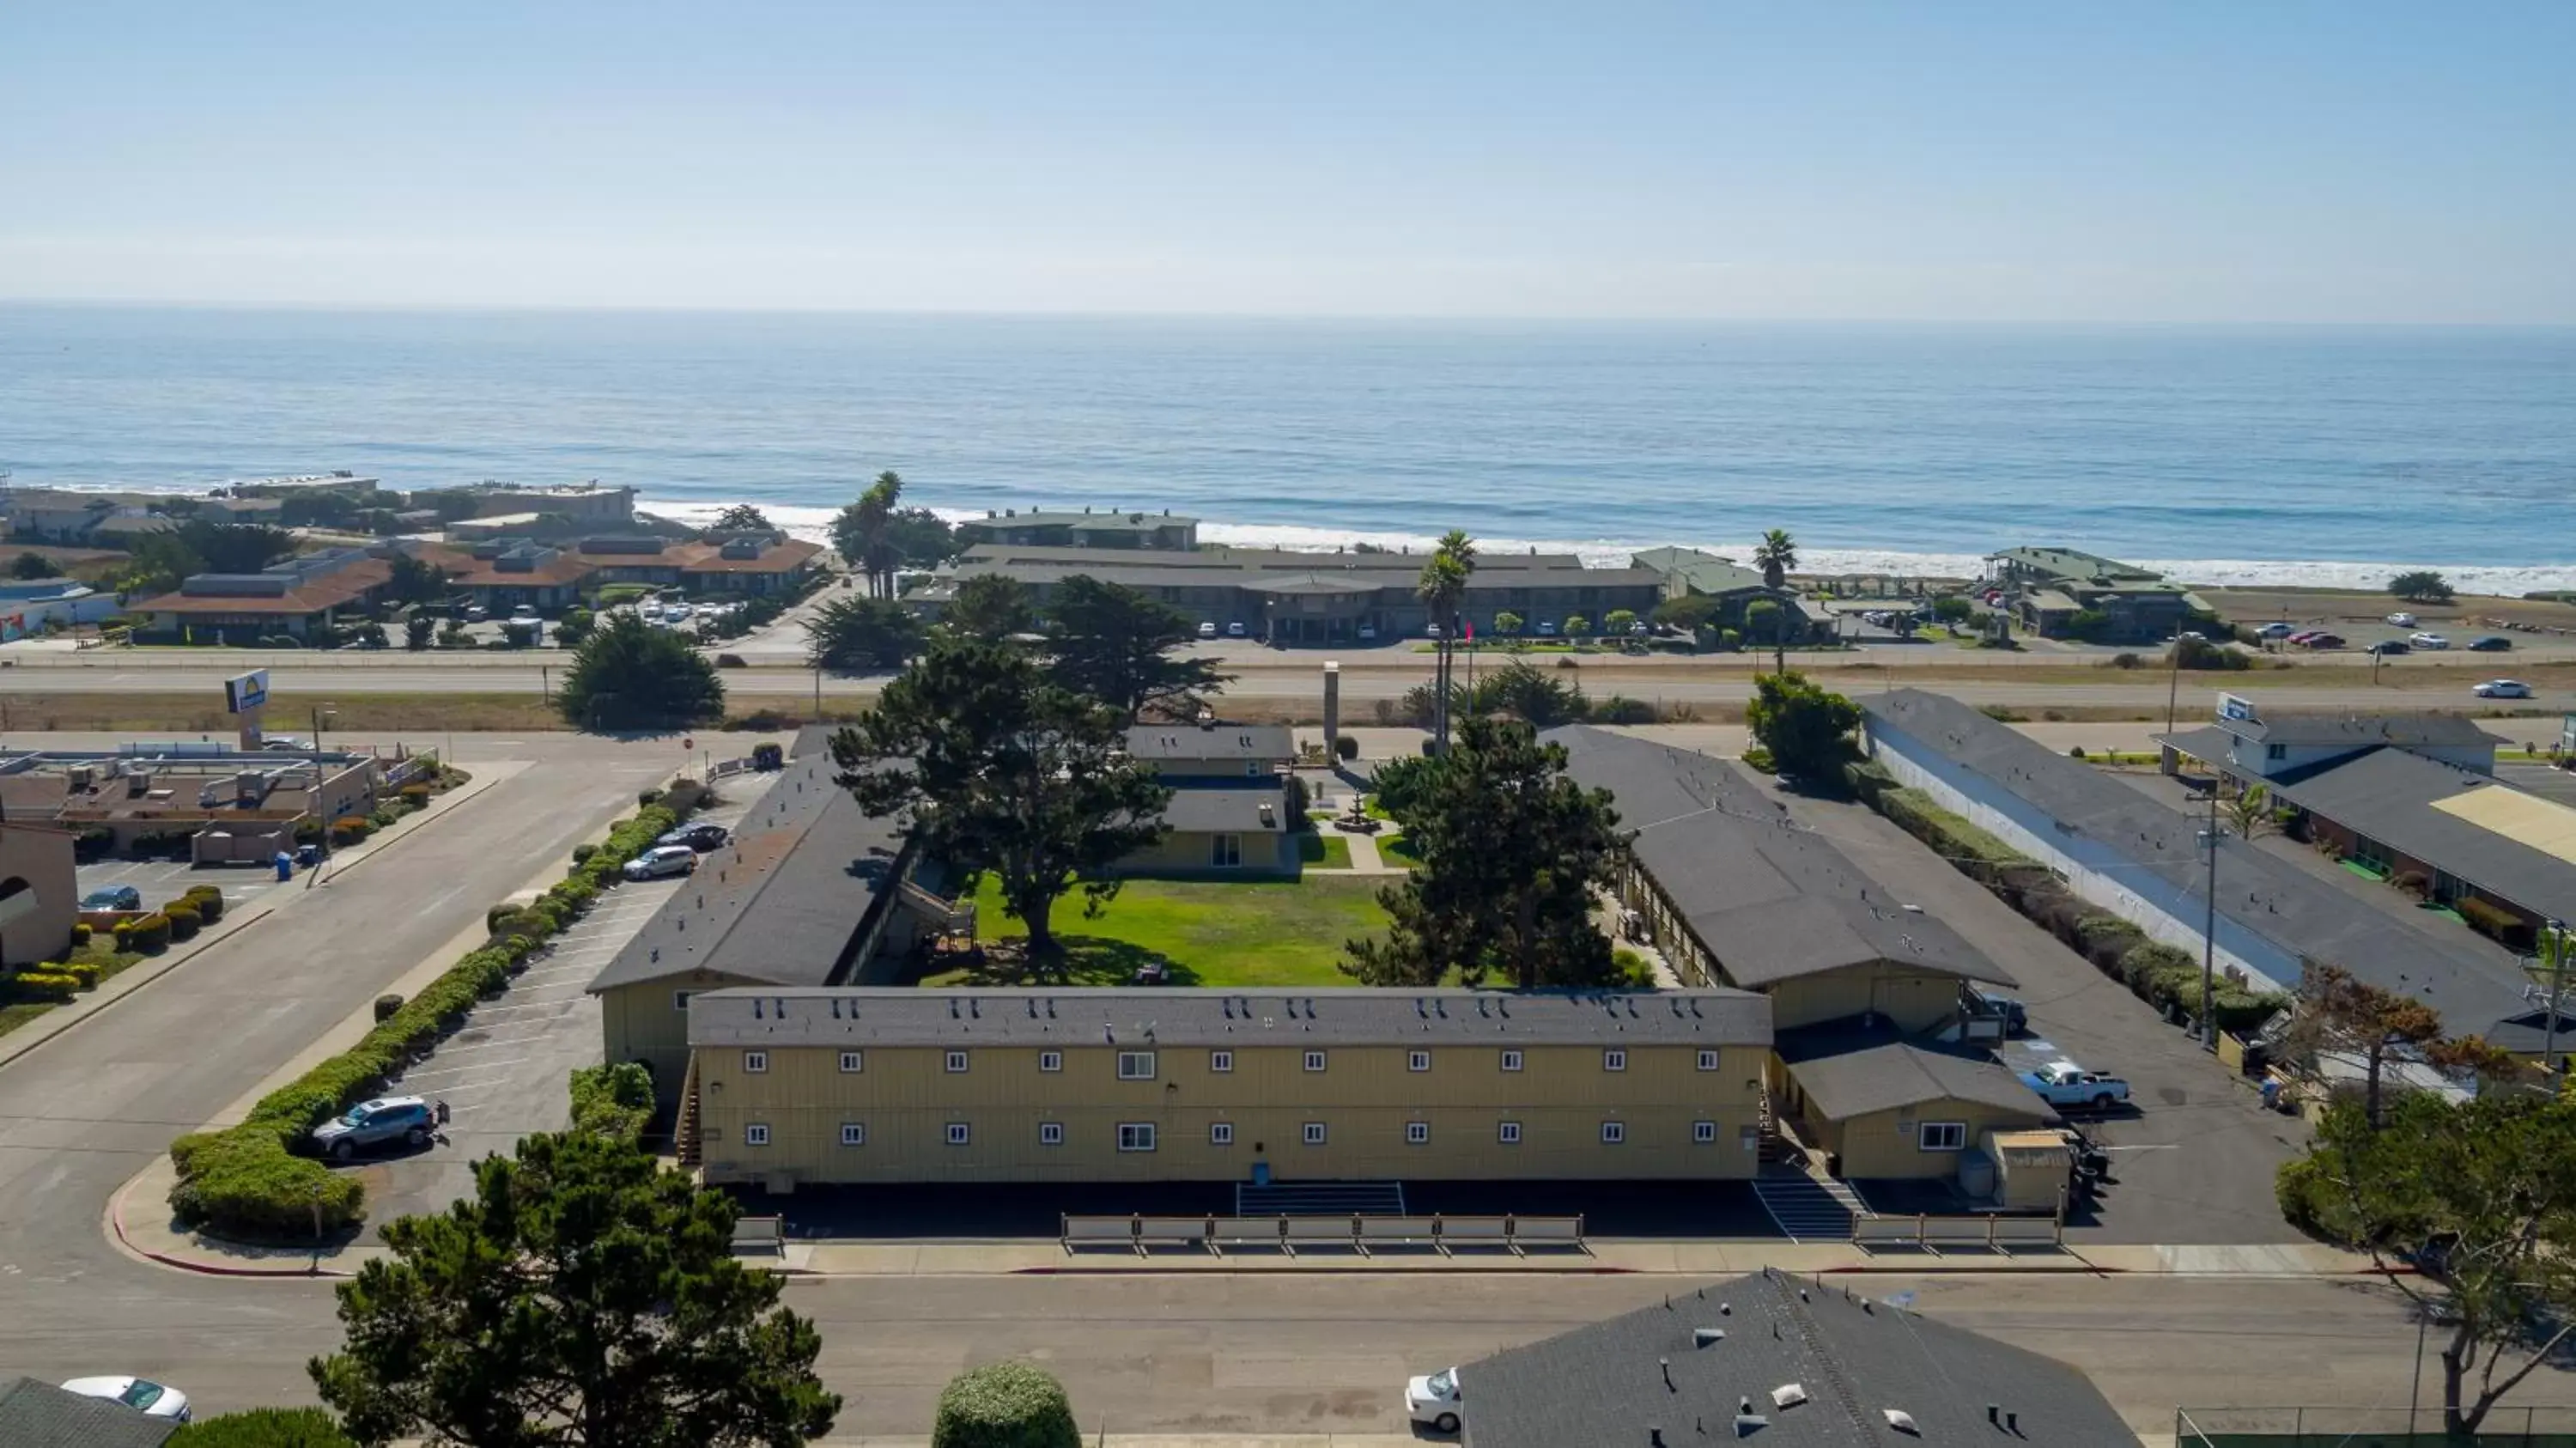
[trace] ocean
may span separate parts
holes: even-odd
[[[1987,552],[2017,543],[2067,544],[2154,566],[2193,582],[2380,585],[2398,567],[2432,567],[2481,592],[2576,587],[2576,330],[1600,324],[606,312],[388,312],[0,305],[0,464],[21,484],[197,490],[232,479],[348,468],[407,488],[482,480],[632,484],[652,510],[693,518],[744,500],[810,537],[880,469],[902,472],[910,499],[953,516],[1035,506],[1167,510],[1203,517],[1209,541],[1414,545],[1461,526],[1497,549],[1570,548],[1604,561],[1661,542],[1742,555],[1765,528],[1789,529],[1808,569],[1966,573]]]

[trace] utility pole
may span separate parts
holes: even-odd
[[[2166,732],[2170,734],[2175,731],[2177,721],[2178,691],[2182,643],[2179,637],[2169,647],[2170,664],[2169,671],[2169,692],[2167,726]]]
[[[2201,1010],[2201,1033],[2205,1049],[2215,1053],[2214,965],[2216,903],[2216,871],[2219,846],[2223,833],[2218,821],[2218,782],[2213,778],[2209,793],[2209,809],[2207,825],[2198,835],[2208,857],[2205,891],[2205,915]]]
[[[2563,1001],[2564,978],[2571,946],[2568,927],[2564,921],[2553,918],[2546,921],[2540,945],[2548,974],[2548,983],[2543,1003],[2547,1018],[2541,1064],[2545,1073],[2557,1070],[2555,1046],[2559,1016]]]

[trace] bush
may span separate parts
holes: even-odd
[[[1742,763],[1747,767],[1763,774],[1777,774],[1777,764],[1771,750],[1760,744],[1748,744],[1741,754]]]
[[[2331,1240],[2335,1235],[2326,1226],[2319,1206],[2334,1188],[2316,1157],[2308,1154],[2283,1163],[2276,1171],[2275,1189],[2277,1205],[2288,1224],[2304,1232]]]
[[[2122,958],[2132,949],[2146,941],[2145,933],[2132,922],[2114,915],[2098,912],[2083,916],[2076,922],[2075,933],[2078,947],[2095,966],[2108,972],[2119,970]]]
[[[202,926],[202,917],[197,910],[186,905],[175,903],[166,907],[160,912],[169,923],[171,936],[174,941],[183,941],[195,938]]]
[[[87,944],[93,936],[93,927],[86,923],[75,923],[71,929],[71,943],[75,948]]]
[[[414,782],[402,786],[397,793],[400,799],[414,806],[425,806],[430,799],[432,791],[428,783]]]
[[[374,1020],[380,1023],[389,1019],[400,1010],[405,998],[398,993],[387,993],[377,997],[374,1002]]]
[[[2114,655],[2110,662],[2115,669],[2134,670],[2142,667],[2144,660],[2135,652],[2122,652]]]
[[[347,815],[333,820],[330,827],[332,842],[336,845],[347,845],[362,842],[376,828],[371,820],[363,816]]]
[[[1355,761],[1359,754],[1358,742],[1355,737],[1347,734],[1341,734],[1336,736],[1335,749],[1338,758],[1344,761]]]
[[[1081,1448],[1081,1436],[1062,1385],[1051,1375],[1027,1363],[1000,1362],[973,1369],[952,1380],[941,1394],[934,1426],[931,1448]]]
[[[81,990],[95,989],[106,969],[105,963],[93,960],[82,960],[47,964],[36,968],[42,972],[71,975]]]
[[[656,788],[649,788],[639,792],[637,798],[639,806],[652,806],[661,800],[664,792]]]
[[[219,920],[224,912],[224,901],[221,889],[211,885],[199,885],[191,887],[182,893],[181,901],[197,912],[204,923],[211,924]]]
[[[783,768],[784,752],[782,746],[774,743],[764,742],[754,746],[751,756],[754,769],[765,771]],[[1355,746],[1354,753],[1350,757],[1356,757]]]
[[[572,853],[572,862],[577,866],[587,861],[591,856],[597,852],[597,845],[585,842],[575,847]]]
[[[630,1062],[575,1068],[570,1079],[573,1128],[631,1143],[639,1142],[655,1110],[651,1075],[642,1065]]]
[[[501,903],[488,908],[486,915],[487,935],[498,935],[502,933],[507,922],[518,914],[520,907],[513,903]]]
[[[120,949],[149,953],[166,948],[172,937],[171,921],[167,915],[155,912],[130,921],[120,922],[115,931]]]
[[[2121,976],[2132,991],[2160,1009],[2174,1002],[2187,983],[2197,995],[2199,962],[2186,952],[2161,942],[2143,941],[2124,952],[2119,961]]]
[[[1930,795],[1911,787],[1881,789],[1873,803],[1878,812],[1982,883],[2002,885],[2015,870],[2044,871],[2043,867],[1971,822],[1938,806]]]
[[[1593,704],[1590,709],[1591,722],[1619,725],[1639,725],[1655,723],[1655,710],[1650,702],[1618,695],[1612,695]]]
[[[345,1435],[329,1412],[318,1407],[286,1409],[266,1408],[239,1411],[197,1421],[179,1428],[165,1443],[165,1448],[357,1448],[356,1442]]]
[[[1874,760],[1861,759],[1846,763],[1843,770],[1844,783],[1855,798],[1875,808],[1879,793],[1899,787],[1895,778],[1885,767]]]
[[[683,779],[674,783],[662,795],[658,803],[671,812],[676,820],[685,820],[712,801],[712,793],[708,787],[693,781]]]
[[[57,1003],[70,1001],[82,987],[78,977],[67,972],[39,969],[23,971],[8,979],[9,993],[19,1000]]]
[[[2477,898],[2464,897],[2454,902],[2454,906],[2471,927],[2513,949],[2529,952],[2536,944],[2536,932],[2530,924],[2510,912]]]

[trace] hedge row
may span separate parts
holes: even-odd
[[[594,1133],[632,1144],[639,1142],[654,1113],[654,1095],[651,1077],[642,1065],[630,1062],[579,1067],[570,1074],[572,1126],[577,1130]]]
[[[258,1240],[324,1235],[356,1225],[364,1216],[364,1190],[355,1176],[330,1172],[315,1160],[294,1154],[313,1126],[377,1091],[386,1079],[454,1029],[478,1002],[505,989],[512,971],[548,936],[579,915],[597,894],[598,881],[586,875],[606,861],[606,877],[677,821],[669,810],[656,807],[618,824],[598,851],[519,915],[525,922],[464,957],[349,1048],[263,1098],[239,1126],[180,1137],[169,1149],[179,1176],[168,1201],[180,1220],[228,1237]]]
[[[165,1448],[356,1448],[356,1442],[343,1433],[330,1413],[320,1408],[309,1407],[284,1409],[266,1408],[245,1410],[202,1419],[182,1427],[168,1439]]]
[[[2046,868],[1971,822],[1937,805],[1929,794],[1909,787],[1880,788],[1872,804],[1881,814],[1947,858],[1960,870],[1990,887],[2025,889],[2052,876]]]

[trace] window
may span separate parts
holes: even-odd
[[[1326,1143],[1326,1124],[1322,1122],[1308,1122],[1303,1124],[1303,1143],[1310,1146],[1318,1146]]]
[[[1717,1050],[1704,1049],[1697,1052],[1696,1068],[1700,1071],[1716,1071],[1720,1065],[1720,1054]]]
[[[1609,1072],[1620,1072],[1626,1070],[1627,1060],[1625,1050],[1611,1049],[1603,1051],[1602,1060],[1602,1070]]]
[[[1416,1121],[1407,1123],[1405,1127],[1405,1140],[1410,1145],[1425,1145],[1429,1138],[1429,1127],[1427,1123]]]
[[[1303,1065],[1306,1072],[1321,1072],[1326,1069],[1327,1055],[1324,1051],[1308,1051],[1304,1054]]]
[[[1505,1145],[1515,1145],[1520,1142],[1522,1131],[1521,1122],[1506,1120],[1498,1124],[1498,1142]]]
[[[964,1051],[947,1051],[945,1055],[945,1070],[950,1073],[965,1073],[969,1068],[969,1054]]]
[[[1062,1053],[1057,1051],[1044,1051],[1039,1054],[1038,1065],[1041,1072],[1053,1073],[1062,1071]]]
[[[1151,1123],[1120,1123],[1117,1129],[1118,1150],[1122,1152],[1149,1152],[1154,1150],[1156,1145],[1156,1126]]]
[[[1220,1050],[1210,1052],[1208,1068],[1211,1073],[1231,1073],[1234,1067],[1233,1052]]]
[[[1042,1122],[1039,1128],[1041,1146],[1060,1146],[1064,1139],[1064,1125],[1059,1122]]]
[[[1245,773],[1247,777],[1257,778],[1263,776],[1266,772],[1264,764],[1261,760],[1246,760],[1245,765]]]
[[[770,1140],[770,1131],[768,1125],[761,1123],[752,1123],[745,1126],[745,1145],[759,1147],[768,1145]]]
[[[685,990],[678,990],[673,992],[673,1009],[678,1012],[686,1012],[690,999],[696,992]]]
[[[2277,743],[2270,743],[2266,745],[2265,758],[2269,761],[2277,761],[2285,759],[2287,751],[2285,744]]]
[[[1717,1139],[1717,1125],[1714,1121],[1700,1120],[1693,1123],[1693,1141],[1698,1144],[1713,1144]]]
[[[1218,868],[1232,868],[1241,865],[1241,835],[1231,833],[1221,833],[1212,837],[1211,866]]]
[[[1209,1133],[1209,1141],[1212,1146],[1230,1146],[1233,1141],[1233,1125],[1227,1122],[1219,1122],[1210,1124]]]
[[[742,1065],[744,1072],[752,1074],[765,1073],[768,1068],[768,1057],[765,1051],[747,1051],[743,1054]]]
[[[1523,1053],[1518,1050],[1507,1049],[1501,1052],[1500,1069],[1505,1072],[1520,1072],[1523,1068]]]
[[[1156,1055],[1152,1052],[1122,1052],[1118,1054],[1117,1073],[1120,1080],[1152,1080],[1156,1074]]]
[[[1415,1050],[1408,1053],[1408,1070],[1412,1072],[1428,1072],[1431,1066],[1431,1053],[1426,1050]]]
[[[845,1122],[840,1126],[840,1144],[846,1147],[859,1147],[865,1145],[865,1128],[863,1123]]]
[[[1966,1144],[1966,1124],[1962,1122],[1923,1122],[1918,1129],[1918,1146],[1923,1151],[1962,1151]]]
[[[843,1051],[838,1054],[838,1068],[841,1073],[859,1073],[864,1069],[863,1053],[856,1051]]]
[[[1617,1121],[1604,1121],[1600,1128],[1600,1139],[1603,1144],[1617,1145],[1624,1143],[1624,1123]]]
[[[946,1125],[946,1143],[952,1146],[963,1146],[970,1144],[971,1134],[969,1123],[953,1122]]]

